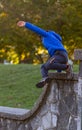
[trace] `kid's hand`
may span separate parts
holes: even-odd
[[[25,25],[26,22],[22,21],[20,21],[16,24],[20,27],[26,26]]]

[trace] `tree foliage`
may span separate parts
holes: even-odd
[[[46,55],[46,52],[43,47],[38,36],[32,32],[24,28],[20,28],[16,26],[17,21],[22,20],[31,22],[47,30],[54,30],[61,35],[63,39],[63,43],[68,51],[70,57],[72,58],[73,53],[75,48],[82,48],[82,9],[81,4],[82,6],[82,1],[80,0],[78,0],[78,2],[75,0],[50,0],[10,0],[12,1],[5,0],[7,1],[3,0],[0,3],[0,55],[0,59],[2,62],[4,58],[5,59],[11,60],[12,58],[12,54],[11,56],[9,52],[12,52],[17,55],[19,63],[23,61],[22,60],[26,62],[27,63],[32,63],[38,59],[38,62],[43,62],[43,59],[42,54],[45,53]]]

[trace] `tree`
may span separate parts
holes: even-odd
[[[23,59],[25,62],[32,63],[37,59],[38,63],[42,63],[43,61],[42,55],[43,51],[46,55],[47,53],[39,40],[38,36],[32,32],[23,28],[23,29],[18,28],[16,24],[18,20],[23,20],[31,22],[43,28],[44,29],[49,30],[53,29],[63,37],[63,43],[68,51],[70,58],[72,56],[75,48],[82,48],[82,43],[81,45],[82,39],[82,15],[81,0],[78,0],[78,2],[75,0],[68,0],[70,1],[65,0],[59,1],[61,0],[45,0],[47,1],[41,0],[16,0],[10,0],[12,1],[5,0],[7,1],[3,0],[0,3],[0,50],[4,50],[5,55],[1,52],[3,51],[0,52],[3,56],[2,59],[9,57],[6,53],[12,50],[10,49],[13,48],[13,51],[16,53],[19,60],[19,64]],[[40,50],[41,47],[42,52],[38,50]],[[24,55],[23,57],[22,59],[22,55]]]

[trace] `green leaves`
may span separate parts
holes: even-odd
[[[44,29],[49,30],[53,30],[60,34],[63,38],[63,43],[67,49],[69,53],[70,58],[72,58],[71,56],[73,53],[75,48],[82,48],[82,6],[82,1],[80,0],[78,0],[78,2],[75,0],[64,0],[60,1],[54,0],[45,0],[47,1],[41,0],[20,0],[15,0],[7,1],[9,0],[4,1],[4,0],[0,2],[0,49],[4,49],[4,51],[7,46],[10,46],[10,50],[9,47],[7,50],[8,52],[11,51],[11,47],[13,47],[15,52],[20,60],[19,63],[21,60],[21,55],[24,54],[27,56],[27,59],[30,59],[29,62],[32,62],[36,60],[35,56],[37,52],[37,58],[39,55],[37,48],[42,48],[42,45],[37,35],[30,31],[24,28],[19,28],[16,23],[20,20],[23,20],[31,22]],[[4,56],[3,54],[3,58],[4,60]],[[42,59],[41,61],[38,62],[42,62]],[[28,54],[29,52],[29,56]]]

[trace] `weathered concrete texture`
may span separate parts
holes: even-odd
[[[54,74],[50,73],[51,81],[50,83],[45,85],[43,89],[43,91],[35,105],[33,109],[29,111],[29,110],[20,109],[18,113],[18,109],[10,108],[6,107],[6,108],[1,107],[0,110],[0,130],[82,130],[77,128],[79,116],[78,111],[78,99],[79,101],[78,94],[78,79],[76,74],[73,74],[73,76],[69,78],[66,77],[66,74],[54,73]]]

